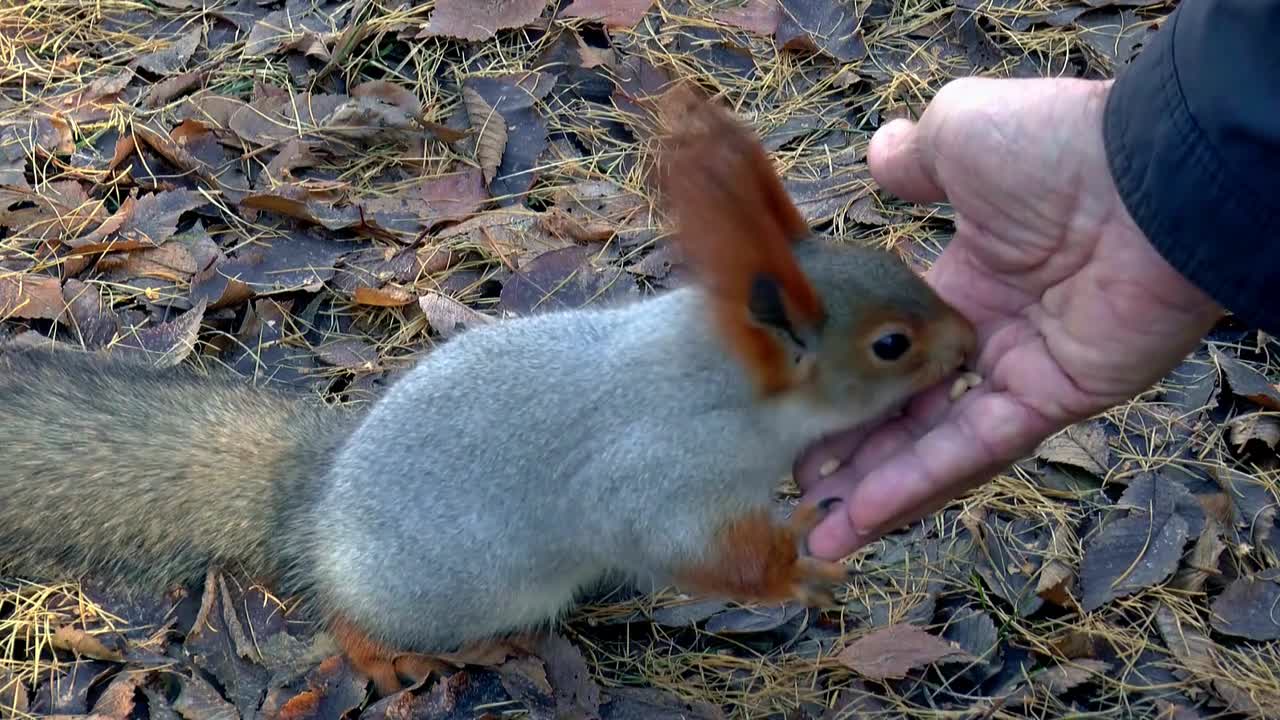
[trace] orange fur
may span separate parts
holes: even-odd
[[[753,322],[748,309],[753,279],[764,273],[777,281],[788,317],[793,326],[810,337],[817,336],[826,317],[822,301],[792,256],[791,243],[809,234],[809,227],[787,194],[762,145],[743,124],[687,86],[677,86],[662,99],[674,130],[667,136],[658,163],[660,189],[675,225],[674,237],[713,298],[713,316],[720,331],[751,372],[765,395],[781,391],[799,382],[789,354],[769,332]]]
[[[387,696],[403,688],[395,667],[394,660],[399,653],[390,648],[372,640],[367,635],[345,620],[339,618],[329,622],[329,628],[339,646],[346,655],[355,670],[371,679],[380,696]]]
[[[831,605],[830,587],[847,579],[846,569],[838,563],[822,561],[802,554],[804,539],[820,518],[820,512],[814,506],[802,506],[796,510],[788,523],[778,524],[764,508],[732,521],[720,532],[716,543],[706,560],[676,573],[677,584],[697,592],[724,597],[741,602],[774,602],[797,601],[814,606]]]

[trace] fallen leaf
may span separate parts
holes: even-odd
[[[1085,612],[1092,612],[1113,599],[1128,595],[1161,582],[1170,577],[1177,567],[1189,532],[1187,520],[1174,512],[1176,500],[1170,493],[1157,493],[1147,508],[1130,510],[1127,514],[1106,524],[1085,548],[1080,571],[1082,591],[1081,605]]]
[[[307,675],[305,690],[285,703],[274,716],[274,720],[307,720],[311,718],[341,718],[360,708],[364,700],[366,683],[356,676],[342,655],[333,655],[322,662]]]
[[[496,708],[508,706],[510,700],[496,672],[469,672],[463,671],[450,674],[433,683],[429,690],[420,692],[408,691],[397,693],[372,704],[360,714],[361,720],[408,720],[429,719],[488,720]]]
[[[73,238],[100,224],[108,216],[103,201],[91,199],[80,182],[69,180],[48,183],[35,189],[0,189],[0,225],[25,238],[43,240]]]
[[[1233,394],[1247,399],[1270,410],[1280,410],[1280,390],[1267,379],[1262,373],[1238,360],[1227,355],[1216,348],[1211,348],[1211,355],[1224,372],[1226,381]]]
[[[206,204],[207,200],[201,193],[193,191],[179,190],[149,194],[138,198],[132,212],[126,218],[115,235],[127,242],[135,242],[157,246],[169,240],[176,232],[179,219],[182,214]]]
[[[348,338],[326,343],[315,347],[316,355],[326,364],[349,369],[370,370],[377,363],[378,355],[377,348],[366,342],[356,338]]]
[[[483,177],[486,184],[491,183],[496,175],[506,148],[508,137],[505,120],[485,100],[475,89],[464,87],[462,91],[463,98],[477,143],[477,159],[483,172]]]
[[[62,285],[56,277],[28,274],[9,274],[0,277],[0,319],[15,318],[56,320],[61,318],[65,309]]]
[[[541,635],[533,650],[543,661],[547,672],[547,678],[552,688],[555,702],[555,716],[559,718],[579,717],[584,718],[598,717],[600,702],[600,689],[594,680],[583,656],[579,649],[559,634],[551,633]]]
[[[1041,568],[1037,581],[1036,592],[1040,597],[1061,607],[1071,607],[1075,605],[1073,590],[1077,576],[1075,568],[1070,563],[1070,539],[1065,528],[1058,527],[1053,534],[1044,564]]]
[[[235,255],[199,274],[192,280],[191,301],[207,300],[210,310],[236,303],[248,297],[288,292],[319,285],[333,277],[337,260],[349,250],[348,245],[329,238],[306,232],[291,232],[240,248]]]
[[[416,299],[414,294],[400,287],[388,285],[379,288],[369,287],[357,287],[353,293],[353,299],[355,303],[362,305],[385,307],[401,307],[412,303]]]
[[[560,13],[562,17],[581,18],[600,22],[609,28],[632,28],[643,18],[653,4],[653,0],[573,0],[571,5]]]
[[[351,98],[370,98],[397,107],[410,116],[416,117],[422,114],[422,103],[414,92],[405,86],[385,80],[369,80],[350,89]]]
[[[1039,687],[1052,694],[1064,693],[1080,685],[1093,680],[1100,675],[1104,676],[1110,669],[1110,664],[1104,661],[1083,659],[1067,664],[1059,665],[1040,672],[1031,677],[1032,684]]]
[[[523,267],[527,261],[549,252],[576,246],[571,241],[550,235],[541,224],[540,214],[524,209],[500,209],[479,214],[455,225],[443,229],[434,235],[434,241],[446,248],[460,249],[469,246],[480,250],[510,267]]]
[[[726,716],[719,707],[709,702],[686,700],[655,688],[637,687],[612,687],[605,690],[600,711],[600,720],[725,720]]]
[[[592,261],[598,251],[590,247],[576,245],[545,253],[527,263],[506,280],[500,293],[500,304],[504,311],[523,315],[562,308],[578,308],[594,303],[622,298],[638,293],[634,282],[618,268],[596,268]]]
[[[158,367],[173,367],[184,361],[194,349],[206,307],[206,300],[200,299],[189,309],[171,321],[147,327],[122,330],[123,335],[112,347],[117,351],[140,354],[148,358]]]
[[[1175,672],[1184,676],[1189,676],[1199,682],[1212,688],[1227,705],[1238,712],[1258,717],[1275,718],[1280,717],[1280,693],[1259,688],[1256,695],[1225,675],[1220,667],[1218,648],[1208,636],[1193,627],[1182,622],[1174,611],[1167,604],[1159,603],[1156,608],[1155,616],[1156,626],[1168,649],[1178,661]]]
[[[835,0],[779,0],[782,10],[775,37],[783,49],[801,50],[812,52],[822,52],[843,63],[850,63],[866,57],[867,51],[860,27],[861,17],[854,4]]]
[[[30,705],[30,699],[24,679],[12,671],[7,670],[0,670],[0,710],[13,712],[17,717],[27,713]]]
[[[233,720],[240,716],[235,707],[222,698],[214,687],[197,672],[187,673],[177,673],[176,677],[180,686],[179,694],[172,704],[173,709],[181,715],[184,720]]]
[[[1210,518],[1206,522],[1185,564],[1171,583],[1174,587],[1191,592],[1203,592],[1206,581],[1221,574],[1219,569],[1220,557],[1226,549],[1226,545],[1222,538],[1222,530],[1217,520]]]
[[[971,662],[977,659],[971,655],[940,638],[912,625],[896,624],[875,630],[849,644],[837,657],[841,663],[860,675],[872,680],[904,679],[909,671],[929,665],[948,662]]]
[[[163,76],[175,73],[182,69],[190,59],[199,46],[203,36],[203,28],[199,25],[195,25],[188,31],[169,40],[169,45],[163,49],[142,55],[137,60],[138,66],[155,74]]]
[[[419,305],[433,330],[443,338],[449,338],[470,327],[493,323],[495,318],[481,313],[442,293],[432,291],[428,291],[418,299]]]
[[[953,611],[942,634],[942,638],[972,655],[980,664],[995,668],[997,657],[1000,653],[1000,635],[996,631],[996,624],[987,613],[981,610]]]
[[[114,678],[98,698],[93,707],[93,716],[96,720],[100,718],[104,720],[129,720],[135,708],[135,695],[143,676],[132,672],[123,672]]]
[[[1175,405],[1183,415],[1204,410],[1216,403],[1218,392],[1218,374],[1217,367],[1206,359],[1198,355],[1183,360],[1161,383],[1163,399]]]
[[[494,37],[497,31],[523,27],[539,19],[549,0],[437,0],[434,11],[417,37],[443,36],[472,41],[486,40]]]
[[[1045,440],[1036,450],[1036,456],[1049,462],[1078,467],[1101,477],[1105,477],[1111,465],[1110,449],[1107,440],[1106,432],[1099,423],[1091,421],[1075,424]]]
[[[548,146],[548,125],[536,106],[555,85],[555,75],[543,72],[529,72],[493,77],[470,77],[463,82],[463,96],[472,128],[484,127],[486,133],[495,133],[493,143],[497,143],[497,125],[503,125],[502,151],[499,163],[493,173],[485,172],[489,191],[503,205],[517,204],[537,179],[539,160]],[[486,154],[481,164],[487,168],[492,164],[493,158]],[[476,102],[476,98],[483,100],[483,108]]]
[[[707,619],[728,608],[728,603],[717,599],[702,599],[689,602],[684,602],[655,608],[652,614],[653,621],[658,624],[669,627],[685,627],[692,626]]]
[[[760,607],[742,607],[729,609],[712,616],[705,626],[707,632],[719,634],[745,634],[769,632],[786,624],[806,612],[806,607],[793,603],[777,605],[768,605]]]
[[[57,96],[46,101],[50,109],[61,114],[64,118],[81,124],[101,121],[109,118],[113,107],[120,99],[125,90],[136,76],[132,70],[125,69],[118,72],[97,78],[86,85],[80,85],[76,90]]]
[[[1228,422],[1228,438],[1233,447],[1239,452],[1251,441],[1257,441],[1274,450],[1280,442],[1280,415],[1259,412],[1239,416]]]
[[[285,8],[271,13],[255,23],[246,40],[243,52],[246,57],[261,57],[278,52],[298,50],[311,57],[324,61],[331,59],[327,44],[337,33],[329,31],[330,23],[318,6],[307,4],[287,4]]]
[[[775,34],[782,19],[782,10],[779,0],[747,0],[744,4],[739,7],[716,11],[712,16],[715,20],[759,35],[770,36]]]
[[[82,656],[104,661],[119,662],[123,661],[123,653],[122,639],[118,636],[102,636],[94,635],[72,625],[62,625],[55,630],[49,640],[51,647],[73,653],[77,656]],[[109,647],[104,642],[104,637],[108,637],[114,647]]]
[[[1048,528],[1036,522],[1021,518],[1011,521],[995,517],[987,525],[982,535],[984,551],[979,551],[976,569],[993,593],[1008,602],[1022,618],[1038,612],[1044,601],[1037,592],[1038,585],[1037,576],[1044,560],[1045,551],[1050,541]]]
[[[1214,629],[1223,634],[1259,641],[1280,640],[1280,576],[1273,571],[1260,576],[1236,578],[1210,605],[1211,614],[1210,623]]]
[[[1230,501],[1231,515],[1224,525],[1234,531],[1243,533],[1243,540],[1260,544],[1267,539],[1280,507],[1266,480],[1217,464],[1210,468],[1210,473],[1226,493]]]

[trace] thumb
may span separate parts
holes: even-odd
[[[944,192],[935,179],[932,163],[933,153],[923,146],[921,134],[916,123],[906,119],[896,119],[880,128],[873,136],[869,145],[867,158],[870,171],[875,181],[888,191],[909,202],[926,203],[946,200]]]

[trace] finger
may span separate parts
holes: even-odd
[[[909,120],[897,119],[881,127],[873,136],[868,149],[867,161],[873,179],[885,189],[901,198],[910,202],[936,202],[945,200],[945,194],[935,178],[932,162],[932,152],[923,146],[917,125]]]
[[[931,429],[868,472],[845,497],[841,512],[833,512],[810,535],[810,548],[819,558],[838,559],[882,534],[902,524],[925,516],[934,509],[940,499],[945,503],[971,488],[975,476],[984,481],[992,468],[1006,464],[1034,446],[1035,438],[1047,435],[1052,429],[1042,417],[1006,395],[993,393],[974,399],[941,424]]]

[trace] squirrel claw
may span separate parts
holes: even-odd
[[[796,561],[796,581],[793,591],[795,600],[811,607],[831,607],[839,605],[834,596],[834,590],[844,586],[848,576],[845,566],[839,563],[803,556]]]

